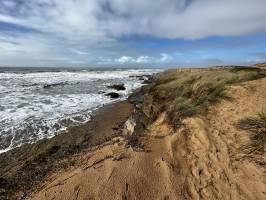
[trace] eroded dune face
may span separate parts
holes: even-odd
[[[141,138],[142,150],[138,149],[126,148],[124,138],[116,138],[107,144],[79,157],[81,167],[54,175],[45,183],[40,191],[32,195],[31,199],[122,199],[238,199],[266,199],[266,185],[263,166],[256,164],[256,159],[243,157],[240,147],[247,138],[245,133],[236,129],[234,125],[240,118],[255,114],[265,108],[266,90],[266,78],[262,79],[243,83],[237,86],[231,86],[227,89],[231,97],[230,101],[224,100],[211,108],[206,116],[200,116],[188,118],[183,121],[184,127],[174,132],[166,122],[164,113],[149,128],[148,134]],[[265,164],[265,156],[262,159]]]

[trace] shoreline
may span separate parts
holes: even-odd
[[[101,112],[106,109],[110,109],[110,107],[115,107],[115,104],[122,102],[128,101],[128,97],[125,99],[119,99],[115,101],[104,104],[93,109],[88,112],[91,118],[86,121],[79,124],[66,127],[66,130],[62,130],[62,131],[55,134],[51,137],[45,137],[34,142],[30,143],[23,143],[22,145],[12,148],[8,148],[0,150],[0,158],[2,154],[6,153],[15,149],[23,147],[25,145],[33,145],[39,142],[39,141],[50,140],[62,134],[66,134],[69,132],[73,132],[74,129],[79,129],[79,127],[83,127],[90,123],[91,120]]]
[[[127,100],[120,101],[105,105],[96,110],[92,115],[91,120],[83,124],[69,128],[66,132],[59,134],[49,139],[43,139],[31,144],[25,144],[21,146],[0,154],[0,199],[4,199],[8,197],[12,197],[16,192],[19,198],[23,198],[30,193],[38,188],[40,183],[44,181],[46,177],[62,169],[66,169],[75,165],[75,161],[72,158],[87,151],[91,148],[110,140],[115,137],[121,134],[121,128],[125,122],[133,112],[133,105]]]
[[[85,71],[55,73],[51,72],[44,73],[40,72],[34,73],[23,72],[23,74],[18,74],[13,72],[0,75],[1,89],[0,95],[1,101],[0,111],[1,115],[0,124],[2,125],[0,128],[0,150],[3,152],[20,146],[26,143],[33,143],[44,138],[50,138],[65,131],[68,127],[86,123],[89,119],[94,110],[104,105],[123,100],[135,89],[142,86],[144,81],[148,80],[150,75],[158,71],[154,71],[146,69],[140,70],[120,70],[102,71],[98,70],[83,72]],[[124,87],[112,88],[117,85]]]

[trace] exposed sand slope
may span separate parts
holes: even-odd
[[[253,158],[243,158],[239,148],[246,137],[246,133],[234,129],[234,123],[245,116],[254,115],[266,107],[266,78],[244,83],[237,86],[232,86],[228,90],[232,100],[225,100],[211,108],[207,116],[188,118],[184,121],[185,127],[174,133],[168,125],[164,123],[164,115],[160,116],[158,120],[150,127],[150,133],[141,139],[146,151],[134,151],[130,148],[125,148],[123,139],[115,140],[80,157],[81,167],[55,175],[43,186],[42,190],[32,196],[35,200],[50,199],[121,199],[124,194],[130,199],[247,199],[266,199],[266,188],[265,165],[256,165]],[[266,161],[265,155],[261,163]]]

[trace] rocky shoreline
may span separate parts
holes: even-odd
[[[126,100],[125,101],[113,103],[102,107],[95,111],[92,115],[92,119],[87,123],[69,128],[66,132],[61,133],[50,139],[44,139],[32,144],[25,144],[21,146],[4,153],[0,154],[0,199],[23,199],[30,193],[39,187],[40,183],[44,181],[46,177],[58,171],[66,169],[75,166],[75,161],[74,157],[87,151],[93,147],[104,143],[121,134],[128,134],[130,133],[123,128],[124,124],[130,126],[129,122],[125,123],[133,113],[134,107],[133,102]],[[112,89],[115,91],[104,94],[112,99],[116,99],[120,97],[119,91],[127,89],[124,84],[116,84],[107,86],[108,89]],[[141,75],[133,78],[137,78],[146,84],[151,82],[153,76],[149,75]],[[48,85],[44,85],[45,90],[65,83],[59,83],[61,84]]]
[[[44,139],[32,144],[27,144],[9,151],[0,155],[0,199],[23,199],[30,193],[39,187],[39,183],[45,180],[46,177],[55,172],[75,166],[75,161],[74,157],[87,151],[91,148],[107,141],[123,133],[121,128],[125,122],[133,112],[133,105],[126,101],[122,101],[99,108],[94,114],[91,120],[85,124],[76,127],[72,127],[66,132],[58,135],[50,139]]]

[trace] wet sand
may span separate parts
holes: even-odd
[[[75,166],[75,157],[87,151],[94,146],[102,143],[120,134],[120,129],[119,129],[133,112],[133,106],[127,101],[122,101],[99,108],[93,115],[90,121],[82,125],[70,128],[69,131],[58,135],[50,139],[43,139],[34,144],[26,144],[20,147],[7,152],[0,155],[0,199],[14,198],[17,199],[22,198],[32,191],[39,187],[39,183],[43,181],[47,176],[63,169],[67,169],[72,166]]]

